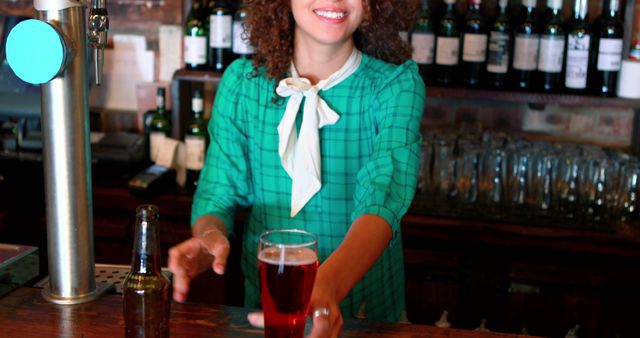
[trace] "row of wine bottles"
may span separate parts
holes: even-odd
[[[204,118],[203,111],[203,97],[200,91],[197,90],[193,92],[191,105],[192,109],[192,116],[185,130],[185,138],[184,138],[186,158],[185,157],[186,179],[185,187],[189,190],[194,190],[197,184],[199,174],[204,165],[207,142],[207,124]],[[172,126],[171,113],[166,107],[165,102],[165,88],[160,87],[157,89],[156,102],[156,109],[145,114],[145,132],[148,133],[149,140],[149,156],[151,161],[155,162],[159,155],[164,138],[171,137]]]
[[[413,59],[418,63],[421,72],[427,83],[501,89],[548,92],[564,92],[605,96],[615,96],[617,80],[623,53],[623,25],[618,18],[619,0],[604,0],[602,14],[590,23],[588,16],[588,0],[574,0],[572,16],[566,21],[562,16],[563,0],[548,0],[545,14],[538,18],[535,0],[522,0],[519,18],[512,18],[508,9],[508,0],[499,0],[497,14],[493,19],[486,18],[481,11],[481,0],[469,0],[469,6],[464,17],[459,16],[455,9],[455,0],[444,0],[447,9],[434,21],[427,3],[423,1],[422,11],[414,28],[408,36],[413,49]]]
[[[247,7],[246,0],[242,0],[236,9],[236,1],[230,2],[226,0],[192,0],[192,6],[185,23],[184,48],[184,60],[185,68],[195,70],[213,70],[221,73],[235,59],[241,57],[251,57],[253,49],[249,42],[243,26],[247,13]]]

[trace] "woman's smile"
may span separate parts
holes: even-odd
[[[296,33],[298,42],[305,41],[327,45],[339,45],[343,44],[351,39],[353,34],[362,22],[364,14],[363,11],[362,0],[292,0],[291,4],[291,8],[296,24]]]
[[[323,8],[319,9],[316,9],[312,11],[319,17],[321,21],[329,23],[339,23],[344,22],[347,16],[348,16],[348,12],[339,9],[333,8]]]

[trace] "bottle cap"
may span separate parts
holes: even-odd
[[[157,206],[150,204],[144,204],[146,205],[141,205],[136,208],[136,216],[141,218],[143,219],[150,220],[157,219],[159,215],[159,209]]]
[[[588,0],[576,0],[574,8],[574,12],[578,14],[581,18],[585,19],[587,15],[588,9]]]
[[[619,0],[610,0],[609,5],[609,10],[614,11],[618,11],[619,9]]]
[[[522,5],[526,7],[533,8],[537,7],[536,6],[536,0],[522,0]]]
[[[562,7],[562,0],[547,0],[547,7],[554,9],[561,9]]]
[[[637,39],[632,45],[630,49],[629,55],[629,59],[633,60],[640,61],[640,39]]]

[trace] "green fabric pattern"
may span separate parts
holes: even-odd
[[[211,139],[204,168],[201,173],[192,209],[192,222],[206,213],[220,217],[231,234],[236,213],[241,208],[250,208],[245,224],[241,263],[245,278],[245,306],[260,308],[260,295],[257,261],[258,238],[266,229],[301,228],[318,235],[319,257],[321,263],[339,246],[353,221],[363,214],[374,214],[383,218],[391,225],[393,237],[387,248],[370,270],[341,303],[342,314],[346,318],[353,316],[364,302],[367,316],[371,320],[398,321],[405,305],[404,272],[400,227],[400,221],[413,199],[419,166],[421,136],[419,130],[424,108],[425,88],[413,60],[400,65],[389,64],[364,54],[359,68],[345,80],[326,91],[320,91],[321,97],[341,116],[337,124],[320,128],[322,171],[322,188],[294,218],[290,218],[291,180],[283,168],[278,155],[278,138],[277,127],[284,113],[287,98],[273,102],[275,82],[266,77],[262,69],[256,78],[249,75],[253,70],[250,60],[236,60],[225,72],[217,91],[209,128]]]

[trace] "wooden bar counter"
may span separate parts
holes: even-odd
[[[24,287],[17,289],[0,299],[0,324],[2,337],[108,337],[112,338],[124,336],[124,323],[122,315],[122,296],[108,294],[93,302],[76,305],[59,305],[46,302],[41,295],[41,289]],[[171,337],[263,337],[262,330],[251,327],[246,319],[249,310],[243,308],[190,303],[182,304],[173,302],[171,311]],[[499,338],[520,337],[514,335],[432,327],[419,325],[387,323],[378,323],[363,321],[347,320],[342,333],[342,337],[455,337],[459,338],[472,337],[490,337]]]

